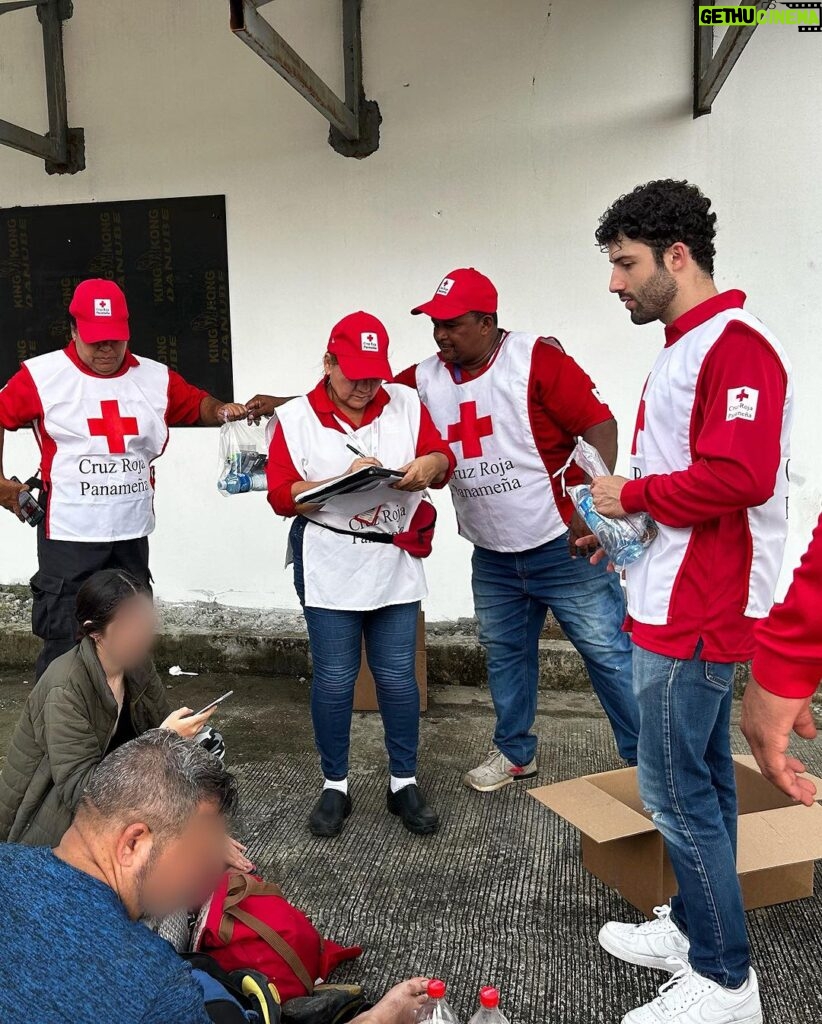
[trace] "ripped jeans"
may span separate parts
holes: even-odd
[[[672,919],[690,941],[690,963],[695,971],[727,988],[736,988],[747,980],[750,961],[742,897],[736,871],[737,811],[735,776],[729,736],[735,664],[701,661],[701,641],[692,659],[677,660],[633,646],[633,682],[641,716],[638,752],[640,794],[665,842],[680,891],[672,901]]]

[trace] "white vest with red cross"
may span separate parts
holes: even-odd
[[[450,486],[460,534],[480,547],[503,552],[527,551],[562,536],[567,528],[555,502],[551,478],[534,439],[529,416],[529,384],[534,346],[543,343],[535,334],[509,333],[504,339],[491,365],[479,376],[456,384],[449,369],[438,356],[430,357],[416,366],[417,391],[443,437],[450,443],[457,462]]]
[[[423,495],[419,492],[399,491],[389,486],[390,481],[369,490],[343,495],[328,501],[322,508],[305,514],[310,521],[304,534],[302,552],[306,605],[323,608],[365,611],[396,604],[416,602],[428,596],[422,561],[393,544],[369,542],[352,534],[395,533],[406,531]],[[398,469],[415,459],[421,411],[419,395],[403,385],[386,384],[390,400],[373,422],[349,433],[323,426],[305,396],[279,407],[277,415],[293,465],[305,480],[325,481],[345,473],[355,458],[347,444],[378,460],[387,468]],[[344,530],[345,534],[336,533],[321,524]]]
[[[639,409],[630,469],[634,478],[685,471],[692,463],[691,425],[704,361],[731,321],[744,322],[768,343],[782,363],[788,379],[781,433],[781,461],[772,497],[762,505],[746,510],[749,534],[749,560],[747,572],[747,597],[743,615],[762,619],[772,606],[787,534],[787,507],[789,486],[790,434],[793,417],[793,390],[791,366],[779,341],[757,318],[741,308],[731,308],[713,316],[661,351],[646,383]],[[675,528],[658,523],[659,535],[644,556],[625,569],[629,615],[639,622],[651,625],[667,625],[672,599],[695,529]],[[756,408],[746,387],[728,393],[728,418],[754,419]],[[740,366],[740,379],[745,379],[744,366]]]
[[[162,453],[167,441],[168,369],[163,364],[143,357],[119,377],[103,377],[84,372],[62,350],[28,359],[25,364],[37,389],[43,411],[42,423],[36,427],[49,481],[47,532],[49,539],[84,542],[106,542],[145,537],[155,528],[152,460]]]

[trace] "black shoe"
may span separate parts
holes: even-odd
[[[317,986],[311,996],[297,997],[286,1002],[282,1008],[282,1024],[343,1024],[352,1020],[367,1007],[361,986]]]
[[[388,810],[393,814],[401,817],[404,825],[411,832],[417,834],[430,834],[436,832],[439,826],[439,819],[437,813],[427,803],[418,786],[413,784],[404,787],[394,794],[388,789],[387,804]]]
[[[309,820],[309,828],[312,834],[319,837],[335,837],[341,833],[346,819],[350,814],[352,809],[352,804],[349,796],[337,790],[324,789],[321,794],[311,813]]]

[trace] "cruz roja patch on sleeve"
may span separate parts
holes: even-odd
[[[756,416],[759,394],[757,389],[749,387],[730,388],[727,393],[727,402],[726,421],[741,419],[753,421]]]

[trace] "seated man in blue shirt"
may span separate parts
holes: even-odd
[[[100,763],[82,797],[74,821],[56,849],[0,844],[0,904],[4,909],[4,947],[0,963],[0,1021],[4,1024],[28,1024],[33,1020],[56,1024],[94,1024],[115,1019],[118,1024],[209,1024],[202,991],[186,964],[168,943],[139,922],[143,916],[162,917],[182,908],[199,906],[213,890],[225,868],[226,825],[237,806],[236,781],[220,762],[201,747],[165,730],[151,730],[119,748]],[[360,1024],[389,1024],[410,1018],[425,991],[425,979],[414,979],[391,991],[383,1002],[355,1019]]]

